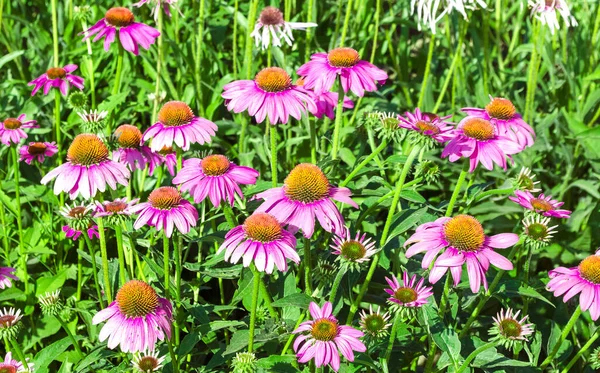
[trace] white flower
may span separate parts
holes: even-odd
[[[532,10],[532,15],[539,19],[543,24],[548,26],[552,34],[560,28],[558,20],[557,12],[561,15],[565,23],[566,27],[574,27],[578,25],[577,21],[571,14],[566,0],[529,0],[528,3]]]
[[[305,30],[309,27],[316,27],[317,23],[311,23],[289,22],[284,21],[283,15],[281,11],[274,7],[268,6],[263,9],[251,35],[255,40],[257,47],[262,43],[262,49],[266,49],[272,44],[273,46],[280,47],[282,38],[288,45],[292,46],[294,38],[293,39],[292,30]]]
[[[421,24],[423,24],[430,29],[432,33],[436,34],[436,25],[446,14],[450,14],[454,10],[458,11],[466,21],[468,18],[466,10],[474,10],[478,8],[487,8],[487,4],[482,0],[411,0],[411,15],[413,15],[416,9],[419,31],[421,28]]]

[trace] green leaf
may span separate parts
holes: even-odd
[[[191,332],[184,337],[180,344],[177,354],[179,357],[187,355],[188,353],[192,351],[196,344],[200,341],[200,337],[198,333],[196,332]]]
[[[19,57],[25,53],[25,51],[24,50],[20,50],[18,51],[17,51],[7,54],[0,58],[0,68],[1,68],[7,63]]]
[[[427,211],[427,207],[425,207],[417,210],[413,209],[402,211],[396,214],[392,223],[393,228],[388,238],[388,242],[393,238],[405,232],[418,223]]]
[[[227,347],[224,353],[224,355],[232,354],[245,348],[248,344],[249,330],[237,330],[233,335],[228,346]]]
[[[299,293],[295,294],[292,294],[284,297],[273,302],[272,305],[274,307],[298,307],[302,309],[307,309],[310,303],[310,302],[314,301],[312,298],[304,293]]]
[[[57,359],[59,355],[66,351],[68,347],[72,344],[71,340],[68,336],[49,345],[40,351],[36,356],[33,361],[35,366],[35,373],[43,373],[48,372],[48,367],[51,362]]]

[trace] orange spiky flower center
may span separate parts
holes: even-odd
[[[360,57],[358,52],[352,48],[346,47],[342,47],[340,48],[336,48],[330,51],[327,56],[328,61],[330,65],[334,67],[345,68],[352,67],[356,65],[359,61]]]
[[[403,303],[409,303],[413,302],[417,300],[418,296],[417,292],[413,289],[409,287],[399,287],[394,293],[394,297],[398,300]]]
[[[579,270],[582,277],[587,280],[595,284],[600,284],[600,256],[592,255],[584,259],[579,265]]]
[[[481,118],[473,117],[468,117],[463,123],[461,127],[465,135],[471,138],[481,141],[486,141],[494,138],[495,134],[495,127],[491,122]]]
[[[109,152],[107,147],[99,137],[93,134],[80,134],[75,137],[67,152],[67,158],[71,163],[79,165],[88,166],[98,164],[108,159]]]
[[[122,286],[116,296],[116,302],[119,309],[122,314],[129,318],[141,317],[146,316],[154,312],[157,308],[159,304],[159,298],[155,290],[151,286],[144,282],[139,280],[131,280]]]
[[[192,110],[186,103],[179,101],[172,101],[165,103],[158,113],[158,121],[165,126],[169,127],[173,127],[185,125],[190,123],[194,118],[194,114]]]
[[[105,204],[104,207],[106,211],[114,214],[123,212],[127,208],[128,204],[122,201],[112,201]]]
[[[48,69],[46,73],[49,79],[62,79],[66,77],[66,72],[64,68],[57,67],[53,67],[49,69]]]
[[[6,363],[0,363],[0,373],[15,373],[17,372],[17,368],[13,365],[10,365]]]
[[[549,202],[543,199],[538,198],[534,198],[531,200],[531,204],[534,210],[539,211],[545,212],[550,211],[554,209],[553,205]]]
[[[319,341],[332,341],[338,334],[339,327],[337,322],[333,319],[327,318],[322,318],[314,321],[312,326],[311,333],[312,337]]]
[[[432,123],[427,121],[421,120],[420,120],[415,123],[415,125],[418,129],[418,132],[422,134],[439,134],[440,130],[439,127]]]
[[[260,16],[260,22],[264,25],[281,25],[284,23],[284,19],[283,14],[277,7],[267,6],[261,11]]]
[[[46,151],[47,147],[46,143],[40,142],[31,142],[27,148],[27,150],[28,154],[33,155],[37,155],[42,154]]]
[[[163,148],[159,151],[157,152],[161,155],[164,156],[175,153],[173,147],[169,146],[163,146]]]
[[[142,134],[140,130],[135,126],[126,124],[120,126],[116,129],[114,133],[114,137],[121,148],[137,148],[140,146],[142,139]]]
[[[296,166],[288,175],[284,182],[284,188],[286,196],[292,200],[306,203],[310,203],[321,200],[329,195],[330,184],[326,176],[318,166],[308,163],[304,163]]]
[[[282,237],[282,229],[281,225],[276,218],[269,214],[265,213],[255,213],[246,219],[243,225],[244,232],[246,233],[247,237],[255,241],[266,243],[274,241]]]
[[[446,241],[453,247],[462,251],[476,251],[482,246],[485,240],[485,236],[483,228],[480,222],[472,216],[466,215],[458,215],[447,222],[444,226],[444,232]]]
[[[201,160],[201,164],[202,170],[205,175],[212,176],[220,176],[226,173],[229,169],[230,165],[230,161],[225,156],[221,155],[211,155],[206,157]]]
[[[128,9],[123,7],[115,7],[108,10],[105,15],[105,20],[111,25],[117,27],[125,27],[131,25],[134,21],[134,16],[132,12]]]
[[[164,210],[169,210],[173,208],[178,206],[182,200],[181,194],[175,187],[161,187],[157,189],[150,193],[148,200],[152,206],[157,209]]]
[[[18,129],[22,126],[22,122],[19,120],[15,118],[8,118],[4,120],[4,128],[6,129],[13,130]]]
[[[284,69],[277,67],[270,67],[264,69],[257,73],[254,80],[257,85],[261,89],[266,92],[272,93],[281,92],[289,89],[292,85],[291,77]]]
[[[361,242],[354,240],[346,240],[341,246],[340,253],[347,259],[351,261],[355,261],[361,259],[365,257],[367,251],[365,247]]]
[[[68,213],[68,216],[75,219],[81,219],[85,217],[88,213],[89,210],[84,206],[78,206],[71,208]]]
[[[487,105],[486,105],[485,109],[489,116],[492,118],[503,120],[508,120],[513,118],[516,114],[516,108],[510,100],[503,98],[493,98],[491,102]]]

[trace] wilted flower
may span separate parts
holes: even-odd
[[[529,191],[523,191],[517,190],[515,193],[515,197],[509,197],[509,199],[527,209],[547,217],[564,218],[569,218],[571,213],[569,210],[559,209],[564,203],[553,200],[551,196],[546,196],[542,193],[538,197],[534,197]]]
[[[361,264],[370,260],[370,259],[377,251],[375,247],[375,243],[371,238],[367,238],[365,233],[361,235],[358,231],[353,239],[348,229],[345,229],[341,232],[335,232],[333,238],[333,244],[329,246],[333,249],[333,254],[338,256],[336,260],[340,260],[342,264],[353,270],[358,270]]]
[[[137,219],[134,224],[134,229],[139,229],[146,224],[154,227],[159,231],[164,231],[167,237],[171,237],[175,225],[180,233],[187,234],[190,230],[190,226],[195,226],[198,219],[198,213],[195,207],[188,201],[182,198],[180,193],[176,188],[167,186],[158,188],[151,192],[148,198],[148,202],[141,203],[132,207],[131,211],[139,214]]]
[[[360,316],[359,325],[366,335],[370,336],[374,338],[381,338],[385,337],[388,333],[388,329],[393,324],[389,323],[390,318],[390,314],[388,312],[382,313],[379,306],[374,313],[372,306],[373,305],[369,305],[369,313],[367,313],[365,309],[361,311]]]
[[[18,277],[13,274],[16,270],[15,268],[9,267],[0,267],[0,289],[10,288],[12,285],[11,279],[14,280],[18,281],[19,279]]]
[[[283,13],[277,8],[270,6],[266,6],[261,12],[258,20],[253,31],[250,36],[254,38],[257,46],[262,45],[262,49],[266,49],[271,45],[278,47],[282,45],[280,40],[284,40],[288,45],[292,46],[294,38],[293,39],[292,30],[305,30],[309,27],[316,27],[317,23],[287,22],[284,20]]]
[[[523,221],[525,237],[527,243],[535,248],[539,248],[548,245],[550,240],[556,232],[555,228],[558,225],[550,226],[550,217],[543,217],[539,215],[534,215],[532,216],[527,216]]]
[[[566,0],[529,0],[528,4],[532,9],[532,15],[536,16],[543,24],[548,26],[553,35],[556,30],[560,29],[557,12],[562,17],[566,27],[574,27],[578,25],[578,23],[575,18],[571,14],[568,4]]]
[[[137,352],[135,353],[132,361],[132,365],[135,370],[142,373],[149,373],[159,371],[162,367],[165,357],[159,357],[158,349],[154,351],[149,351],[141,353]]]
[[[58,149],[55,142],[31,142],[27,145],[23,145],[19,150],[20,157],[20,161],[24,161],[28,164],[31,165],[32,162],[37,161],[38,163],[42,163],[46,157],[51,157],[57,153]]]
[[[354,351],[361,352],[366,352],[366,347],[359,339],[365,334],[350,326],[339,325],[336,317],[332,315],[332,304],[326,301],[322,309],[315,303],[311,302],[309,306],[309,310],[313,320],[303,322],[293,333],[298,335],[295,340],[293,347],[298,359],[298,363],[306,363],[313,359],[317,368],[328,365],[336,372],[340,369],[340,352],[349,361],[354,361]]]
[[[100,342],[108,339],[108,348],[113,349],[120,345],[122,352],[135,352],[154,351],[157,341],[171,337],[172,304],[166,299],[159,297],[155,290],[145,282],[137,280],[131,280],[122,286],[117,293],[116,298],[109,306],[95,315],[92,320],[94,325],[107,321],[100,332],[99,337]]]
[[[67,224],[62,227],[63,232],[65,232],[66,237],[75,240],[77,240],[84,231],[90,239],[99,238],[98,227],[93,222],[92,217],[93,205],[86,205],[82,203],[81,205],[74,205],[71,207],[67,205],[60,209],[60,214],[67,220]]]
[[[512,349],[516,342],[528,341],[527,337],[533,333],[533,324],[529,323],[526,323],[528,316],[525,316],[519,319],[520,310],[513,314],[513,309],[509,308],[505,310],[503,309],[493,318],[494,324],[490,330],[489,333],[495,337],[492,339],[497,341],[508,349]]]
[[[350,198],[351,194],[349,189],[342,187],[338,188],[330,185],[329,180],[318,166],[307,163],[303,163],[296,166],[288,175],[284,182],[284,186],[270,189],[264,192],[257,194],[255,198],[260,198],[265,200],[256,211],[270,213],[283,224],[289,225],[294,233],[301,228],[304,236],[309,239],[314,232],[315,217],[327,232],[342,232],[344,228],[344,220],[333,200],[348,204],[356,208],[359,206]]]
[[[11,146],[11,143],[18,144],[21,140],[27,138],[27,134],[22,130],[28,128],[35,128],[39,127],[36,120],[26,120],[26,114],[22,114],[15,118],[8,118],[1,122],[0,123],[0,142],[7,146]]]
[[[5,338],[12,339],[17,335],[20,326],[19,322],[22,318],[21,311],[14,308],[7,309],[5,308],[0,311],[0,338],[3,339]]]
[[[74,64],[70,64],[63,67],[53,67],[47,70],[48,71],[39,77],[28,83],[28,86],[35,85],[31,95],[35,95],[42,86],[44,95],[48,94],[51,88],[58,88],[63,95],[67,96],[69,87],[73,86],[81,90],[84,88],[84,79],[71,73],[79,67]]]

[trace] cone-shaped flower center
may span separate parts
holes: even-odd
[[[312,337],[320,341],[331,341],[337,336],[339,327],[337,321],[332,318],[322,318],[314,321],[311,332]]]
[[[141,371],[146,373],[147,372],[154,372],[156,368],[160,367],[159,366],[159,362],[155,357],[151,356],[143,356],[137,363],[138,366]]]
[[[534,210],[546,212],[554,209],[553,205],[549,202],[543,199],[542,199],[535,198],[531,200],[531,204]]]
[[[409,303],[413,302],[417,300],[418,296],[417,292],[413,289],[409,287],[401,287],[394,292],[394,297],[398,300],[403,303]]]
[[[386,117],[381,119],[382,126],[387,130],[394,130],[398,129],[399,120],[395,117]]]
[[[516,108],[510,100],[503,98],[493,98],[492,100],[485,108],[486,111],[491,118],[506,120],[512,119],[516,113]]]
[[[262,70],[255,76],[255,82],[259,88],[266,92],[274,93],[283,91],[288,89],[292,86],[291,78],[287,72],[283,69],[278,67],[270,67]]]
[[[140,130],[136,127],[128,124],[120,125],[114,132],[114,137],[117,141],[120,147],[125,148],[137,148],[140,146],[142,139],[142,134]]]
[[[517,338],[521,336],[522,328],[520,324],[517,320],[511,319],[503,319],[500,323],[500,330],[503,336],[512,339]]]
[[[40,142],[31,142],[27,148],[27,152],[31,155],[37,155],[42,154],[46,151],[47,147],[46,143]]]
[[[302,77],[301,77],[297,79],[295,83],[296,86],[303,87],[305,83],[305,79]]]
[[[485,235],[482,225],[474,217],[467,215],[458,215],[447,222],[444,227],[445,239],[452,247],[462,251],[476,251],[482,246],[485,240]]]
[[[113,201],[105,204],[105,209],[106,211],[114,214],[115,213],[119,213],[124,211],[127,207],[127,203],[120,201]]]
[[[67,158],[71,163],[79,165],[88,166],[98,164],[108,159],[109,152],[106,146],[99,137],[93,134],[80,134],[75,137],[67,152]]]
[[[182,199],[180,193],[176,188],[172,187],[160,187],[149,194],[148,200],[152,206],[157,209],[164,210],[169,210],[179,205]]]
[[[367,331],[373,334],[377,334],[383,330],[385,329],[386,323],[384,319],[381,315],[377,314],[371,314],[367,316],[366,316],[364,320],[364,326]]]
[[[439,127],[429,122],[422,120],[420,120],[415,123],[415,125],[420,133],[425,134],[425,133],[429,135],[434,134],[439,134],[440,130]]]
[[[600,256],[592,255],[582,261],[579,266],[579,270],[582,277],[587,280],[595,284],[600,284]]]
[[[164,147],[159,151],[158,152],[160,155],[165,156],[174,153],[173,147],[162,146]]]
[[[328,196],[330,185],[328,179],[318,166],[306,163],[297,165],[288,175],[284,182],[284,188],[286,196],[292,200],[307,203],[318,201]]]
[[[89,210],[84,206],[78,206],[71,208],[68,213],[68,216],[75,219],[80,219],[84,218],[87,214]]]
[[[193,120],[194,114],[190,107],[186,103],[179,101],[171,101],[164,104],[160,110],[158,114],[158,121],[165,126],[169,127],[180,126],[188,124]]]
[[[8,118],[4,120],[4,127],[5,129],[14,130],[20,128],[22,124],[22,122],[15,118]]]
[[[543,240],[547,237],[548,233],[548,227],[545,225],[541,223],[533,223],[526,227],[526,232],[529,237],[535,240]]]
[[[110,8],[106,13],[105,16],[106,21],[111,25],[117,27],[123,27],[128,26],[134,22],[134,15],[129,9],[121,7]]]
[[[341,253],[345,258],[349,260],[354,261],[364,258],[366,253],[366,249],[363,244],[355,240],[348,240],[342,244],[341,249]]]
[[[8,328],[14,325],[18,320],[18,319],[15,315],[9,314],[4,315],[0,316],[0,328]]]
[[[517,183],[521,189],[532,191],[535,187],[535,185],[533,179],[526,175],[522,174],[518,177]]]
[[[221,155],[210,155],[201,160],[201,166],[204,174],[210,176],[220,176],[226,173],[229,169],[230,165],[230,161],[225,156]]]
[[[352,67],[358,63],[360,59],[359,53],[355,50],[351,48],[345,47],[335,48],[329,52],[327,58],[330,65],[334,67],[344,68],[345,67]]]
[[[492,139],[495,135],[495,129],[493,124],[487,120],[475,117],[470,117],[465,120],[462,125],[462,129],[464,134],[469,137],[480,141],[484,141]]]
[[[270,6],[266,6],[262,11],[260,15],[260,22],[264,25],[283,25],[284,21],[283,13],[277,8]]]
[[[145,282],[137,280],[131,280],[122,286],[116,296],[116,302],[121,313],[129,318],[142,317],[150,314],[154,312],[158,306],[159,302],[159,298],[155,290]]]
[[[66,77],[66,73],[65,69],[58,67],[51,67],[53,68],[48,69],[46,73],[49,79],[62,79]]]
[[[269,214],[265,213],[254,213],[245,220],[243,227],[247,237],[255,241],[266,243],[274,241],[282,237],[282,229],[281,225],[276,218]]]
[[[10,365],[6,363],[0,363],[0,373],[15,373],[17,372],[17,368],[13,365]]]

